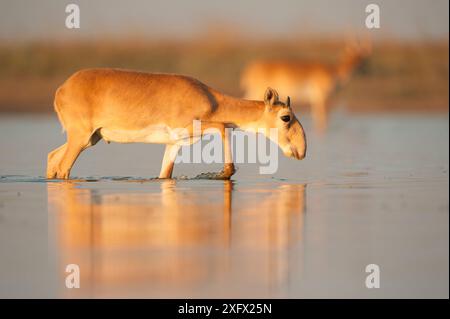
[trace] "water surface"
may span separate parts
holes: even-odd
[[[65,142],[56,117],[1,116],[0,122],[0,297],[285,297],[289,298],[328,297],[336,298],[349,297],[369,298],[384,297],[448,297],[448,189],[448,144],[448,117],[388,116],[358,116],[337,112],[331,119],[331,126],[325,135],[317,135],[312,131],[309,119],[304,119],[309,145],[308,157],[301,162],[279,156],[279,170],[274,175],[260,175],[256,164],[238,164],[238,171],[231,181],[185,179],[203,172],[220,170],[220,165],[182,164],[175,167],[175,180],[156,180],[163,151],[163,146],[138,144],[125,145],[101,143],[81,154],[72,172],[73,182],[47,181],[44,177],[47,152]],[[80,265],[81,288],[69,290],[65,286],[66,264]],[[373,263],[379,265],[381,272],[381,288],[367,290],[365,266]]]

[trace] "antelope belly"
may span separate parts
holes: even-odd
[[[100,134],[104,140],[108,142],[127,143],[160,143],[165,144],[170,143],[173,141],[171,137],[170,130],[166,126],[158,125],[150,126],[140,130],[125,130],[102,128],[100,130]]]

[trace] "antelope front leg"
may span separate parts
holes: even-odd
[[[235,173],[235,169],[232,156],[231,141],[231,137],[229,133],[232,129],[228,129],[224,123],[210,122],[202,122],[202,130],[205,131],[210,128],[214,128],[220,131],[223,143],[224,157],[224,166],[223,170],[219,174],[218,179],[229,179]]]
[[[227,179],[228,179],[235,173],[235,169],[232,156],[231,141],[231,137],[229,134],[230,130],[226,130],[225,125],[222,133],[223,143],[224,153],[224,157],[225,163],[224,161],[223,177]]]
[[[180,145],[174,144],[171,145],[167,144],[166,146],[162,164],[161,169],[159,176],[159,178],[163,179],[167,179],[172,177],[172,174],[175,160],[180,147]]]

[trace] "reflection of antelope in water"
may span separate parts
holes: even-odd
[[[289,245],[300,240],[304,207],[304,185],[282,185],[278,188],[262,191],[250,189],[241,191],[238,196],[250,192],[261,198],[258,205],[248,201],[248,206],[238,207],[233,210],[240,216],[238,220],[232,220],[232,183],[228,181],[218,188],[205,187],[194,192],[173,180],[161,183],[161,192],[148,192],[100,194],[95,190],[79,188],[73,183],[51,183],[48,187],[49,212],[57,218],[57,234],[62,264],[78,263],[81,270],[81,282],[86,284],[76,293],[100,296],[112,296],[121,291],[138,293],[136,285],[141,283],[142,292],[150,293],[154,296],[204,296],[210,292],[220,296],[233,296],[232,287],[224,287],[253,278],[252,287],[256,284],[266,287],[280,283],[286,275],[287,262],[286,251]],[[244,256],[234,255],[230,252],[235,249],[250,251]],[[205,194],[210,198],[217,198],[217,194],[224,194],[218,199],[205,201]],[[201,286],[207,286],[207,291],[201,291]],[[246,270],[253,276],[246,276]]]
[[[366,41],[364,44],[355,44],[347,45],[339,61],[336,65],[328,65],[321,63],[310,63],[298,60],[261,60],[255,61],[246,66],[242,73],[241,80],[241,85],[245,92],[245,97],[251,99],[260,95],[267,86],[272,86],[277,88],[281,94],[289,94],[293,99],[295,103],[305,103],[310,105],[315,126],[320,130],[326,129],[327,123],[327,105],[330,97],[336,90],[339,86],[345,84],[349,79],[352,73],[370,53],[371,49],[370,43]]]
[[[69,263],[79,264],[81,270],[81,282],[91,289],[93,294],[109,294],[105,288],[117,289],[129,283],[139,283],[151,278],[151,286],[160,288],[162,294],[175,285],[188,286],[193,282],[199,281],[224,263],[220,259],[206,260],[197,255],[187,256],[178,253],[184,249],[192,249],[207,242],[213,247],[220,247],[229,242],[229,227],[225,227],[229,220],[229,211],[224,211],[223,215],[211,215],[210,212],[227,208],[232,185],[230,181],[224,182],[224,201],[217,200],[213,202],[203,203],[200,194],[193,194],[183,189],[177,192],[175,180],[162,181],[160,192],[148,193],[124,193],[100,194],[95,190],[79,188],[74,183],[50,183],[48,189],[49,206],[57,215],[59,228],[57,232],[62,254]],[[149,258],[148,252],[153,253],[157,258]]]

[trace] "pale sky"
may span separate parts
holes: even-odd
[[[131,34],[161,37],[187,38],[205,32],[206,28],[214,23],[233,26],[234,29],[256,38],[287,36],[297,34],[321,33],[330,35],[365,30],[364,20],[366,16],[365,8],[368,3],[377,3],[381,9],[381,29],[370,32],[375,36],[387,35],[400,38],[417,39],[447,37],[449,25],[449,0],[339,0],[227,0],[76,0],[0,0],[0,38],[9,39],[75,38],[81,37],[116,36]],[[77,30],[67,30],[64,25],[66,17],[65,8],[68,3],[75,3],[79,5],[81,13],[81,28]]]

